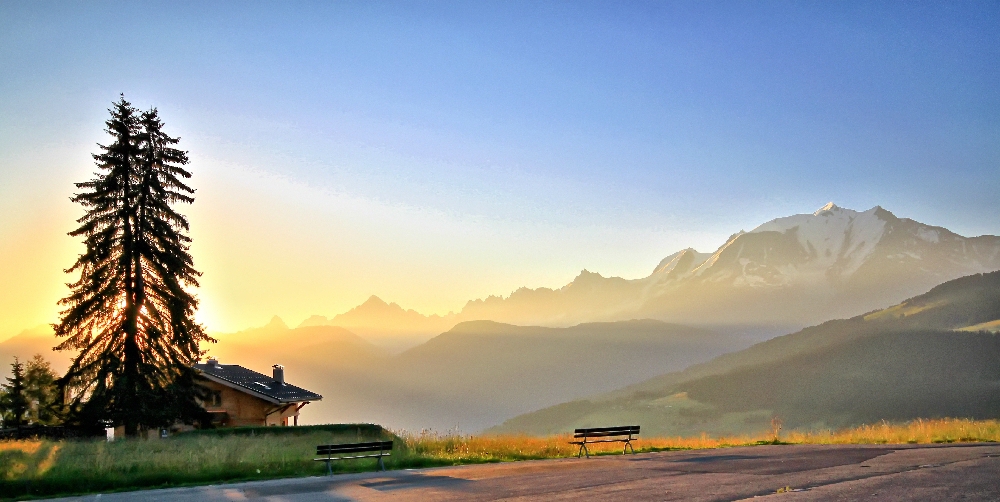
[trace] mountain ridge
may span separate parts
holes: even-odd
[[[365,302],[347,311],[330,318],[319,315],[314,315],[301,322],[297,327],[320,326],[336,326],[351,330],[369,341],[397,352],[421,343],[454,326],[456,315],[451,313],[444,316],[422,314],[411,309],[404,309],[395,302],[387,302],[372,294]]]
[[[427,316],[372,297],[361,306],[322,322],[347,327],[364,336],[368,333],[389,333],[398,339],[406,338],[408,330],[418,334],[422,341],[463,321],[490,320],[518,325],[565,327],[581,323],[647,318],[696,326],[730,326],[737,331],[747,326],[777,336],[785,326],[805,326],[836,318],[843,318],[902,301],[940,283],[970,274],[1000,270],[1000,236],[963,237],[945,228],[898,217],[879,205],[860,212],[829,203],[815,211],[772,219],[748,231],[735,232],[714,252],[704,253],[688,247],[663,258],[646,277],[631,279],[608,277],[585,269],[561,288],[518,288],[505,297],[496,295],[470,300],[457,312],[442,316]],[[379,302],[378,309],[369,308],[374,298]]]

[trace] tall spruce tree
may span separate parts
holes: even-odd
[[[114,140],[93,156],[100,170],[91,181],[75,184],[82,192],[71,198],[87,210],[70,236],[83,237],[86,249],[66,273],[80,273],[80,280],[70,284],[71,294],[59,302],[66,307],[54,328],[58,336],[67,337],[56,349],[79,351],[66,375],[58,383],[69,396],[69,422],[87,426],[124,426],[127,435],[134,436],[143,429],[164,426],[179,420],[189,423],[206,417],[198,401],[202,396],[192,365],[201,357],[200,342],[214,342],[193,319],[198,300],[185,288],[196,287],[198,275],[189,252],[188,221],[171,207],[177,202],[192,203],[194,190],[181,180],[189,178],[187,153],[173,147],[180,141],[165,134],[156,109],[141,114],[123,97],[111,107],[106,131]]]

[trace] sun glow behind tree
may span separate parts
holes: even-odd
[[[57,349],[79,351],[60,385],[73,390],[69,410],[70,421],[84,426],[123,425],[130,436],[145,428],[163,426],[178,420],[190,422],[203,418],[203,411],[196,399],[199,393],[191,366],[201,356],[200,343],[213,341],[193,318],[199,302],[186,288],[196,287],[199,274],[189,253],[188,220],[171,207],[177,202],[192,204],[194,190],[182,181],[192,175],[182,167],[188,163],[187,153],[172,147],[180,141],[165,134],[156,108],[140,114],[123,96],[112,108],[106,129],[114,141],[93,157],[101,170],[92,180],[75,185],[84,191],[71,199],[88,209],[71,236],[84,237],[86,250],[66,273],[80,273],[80,279],[69,285],[73,293],[59,302],[66,307],[54,328],[57,336],[68,338]]]

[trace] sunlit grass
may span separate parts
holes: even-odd
[[[915,444],[965,442],[1000,442],[1000,424],[997,420],[939,419],[928,420],[918,419],[907,423],[895,424],[885,422],[837,431],[826,431],[802,433],[791,433],[782,436],[782,440],[795,443],[826,444],[896,444],[911,443]]]
[[[316,445],[392,438],[391,434],[381,433],[368,431],[363,433],[318,431],[300,434],[232,435],[191,435],[162,440],[118,440],[110,443],[102,439],[54,441],[0,441],[0,497],[8,498],[28,496],[109,491],[147,487],[171,486],[242,480],[317,475],[326,472],[323,463],[313,461]],[[373,469],[375,463],[371,461],[333,463],[334,472],[348,472]]]
[[[778,442],[788,444],[914,444],[959,442],[1000,441],[1000,422],[994,420],[978,421],[963,419],[936,419],[932,420],[917,420],[900,424],[884,422],[836,431],[827,430],[803,432],[799,431],[782,432],[778,436]],[[482,462],[548,458],[575,457],[580,447],[570,444],[572,434],[543,437],[512,435],[484,436],[468,436],[425,432],[417,435],[403,436],[413,454],[461,462]],[[695,437],[669,437],[639,438],[631,441],[637,452],[714,448],[775,443],[773,431],[754,435],[711,437],[705,434]],[[592,454],[616,454],[622,452],[622,443],[601,443],[587,446]]]
[[[552,458],[575,457],[579,447],[569,444],[572,435],[540,437],[516,435],[471,435],[432,432],[390,434],[371,427],[368,431],[347,432],[313,431],[297,434],[234,435],[198,434],[162,440],[121,440],[109,443],[102,440],[42,441],[0,441],[0,497],[9,498],[130,489],[324,474],[324,463],[312,461],[316,444],[395,438],[397,444],[385,465],[391,469]],[[885,422],[837,431],[781,432],[778,443],[827,444],[886,444],[1000,441],[1000,422],[992,420],[939,419],[893,424]],[[756,435],[724,437],[677,437],[639,438],[633,442],[637,452],[728,447],[775,443],[773,431]],[[333,462],[334,472],[352,472],[374,470],[375,460]],[[591,454],[619,454],[623,450],[620,443],[593,444]]]
[[[913,305],[907,302],[902,303],[867,315],[863,318],[867,321],[892,319],[896,319],[911,316],[921,312],[948,304],[949,300],[940,300],[932,303]]]

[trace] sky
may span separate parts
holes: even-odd
[[[520,287],[561,287],[586,268],[606,276],[643,277],[665,256],[687,247],[713,252],[730,235],[781,216],[814,211],[829,201],[860,211],[879,205],[897,214],[968,235],[1000,234],[1000,2],[515,2],[0,2],[0,339],[57,319],[69,267],[83,245],[67,235],[83,210],[70,202],[75,183],[89,179],[109,108],[121,93],[140,109],[157,107],[169,133],[189,152],[197,201],[180,210],[190,218],[195,265],[202,273],[198,319],[217,332],[264,324],[275,314],[293,325],[313,314],[333,316],[374,295],[427,314],[457,311],[470,299],[507,294]]]

